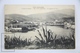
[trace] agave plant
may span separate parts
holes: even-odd
[[[45,27],[42,27],[43,34],[41,34],[41,33],[38,29],[38,32],[40,37],[39,39],[36,35],[35,37],[37,38],[41,45],[43,45],[47,46],[52,44],[56,41],[53,41],[56,39],[56,35],[54,39],[53,37],[53,32],[51,30],[47,30],[47,27],[43,28]]]

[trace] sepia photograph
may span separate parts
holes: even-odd
[[[4,48],[7,49],[75,49],[75,35],[76,37],[75,32],[75,6],[73,5],[5,5],[4,8],[4,32],[8,34],[4,35]],[[16,34],[14,35],[9,35],[11,34]]]

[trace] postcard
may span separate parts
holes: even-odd
[[[75,6],[73,5],[5,5],[5,9],[4,14],[5,18],[4,25],[4,29],[5,33],[6,33],[8,34],[3,36],[5,36],[4,39],[4,45],[5,49],[75,49]],[[16,34],[14,35],[7,35],[9,34]]]

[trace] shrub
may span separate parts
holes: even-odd
[[[27,46],[31,44],[31,38],[29,39],[26,38],[25,40],[20,39],[20,35],[18,38],[14,36],[12,39],[10,36],[5,36],[5,49],[12,49],[16,47],[23,47],[27,45]]]
[[[38,41],[37,40],[38,46],[40,46],[42,48],[48,48],[52,49],[50,48],[55,49],[61,49],[65,48],[63,49],[73,48],[74,50],[75,46],[75,41],[74,34],[67,38],[67,39],[63,36],[64,37],[60,36],[62,37],[58,39],[55,37],[57,37],[56,33],[54,36],[53,33],[51,30],[47,30],[47,26],[45,29],[42,27],[43,33],[42,35],[41,33],[38,29],[38,31],[40,38],[36,36],[35,36]]]

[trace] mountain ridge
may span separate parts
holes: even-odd
[[[67,10],[63,9],[65,10],[58,10],[54,12],[53,11],[51,12],[41,13],[28,15],[15,14],[11,14],[5,15],[6,20],[7,18],[10,19],[22,21],[51,21],[55,19],[61,19],[66,17],[67,18],[71,17],[75,17],[74,13],[75,15],[74,10],[69,9],[71,10]]]

